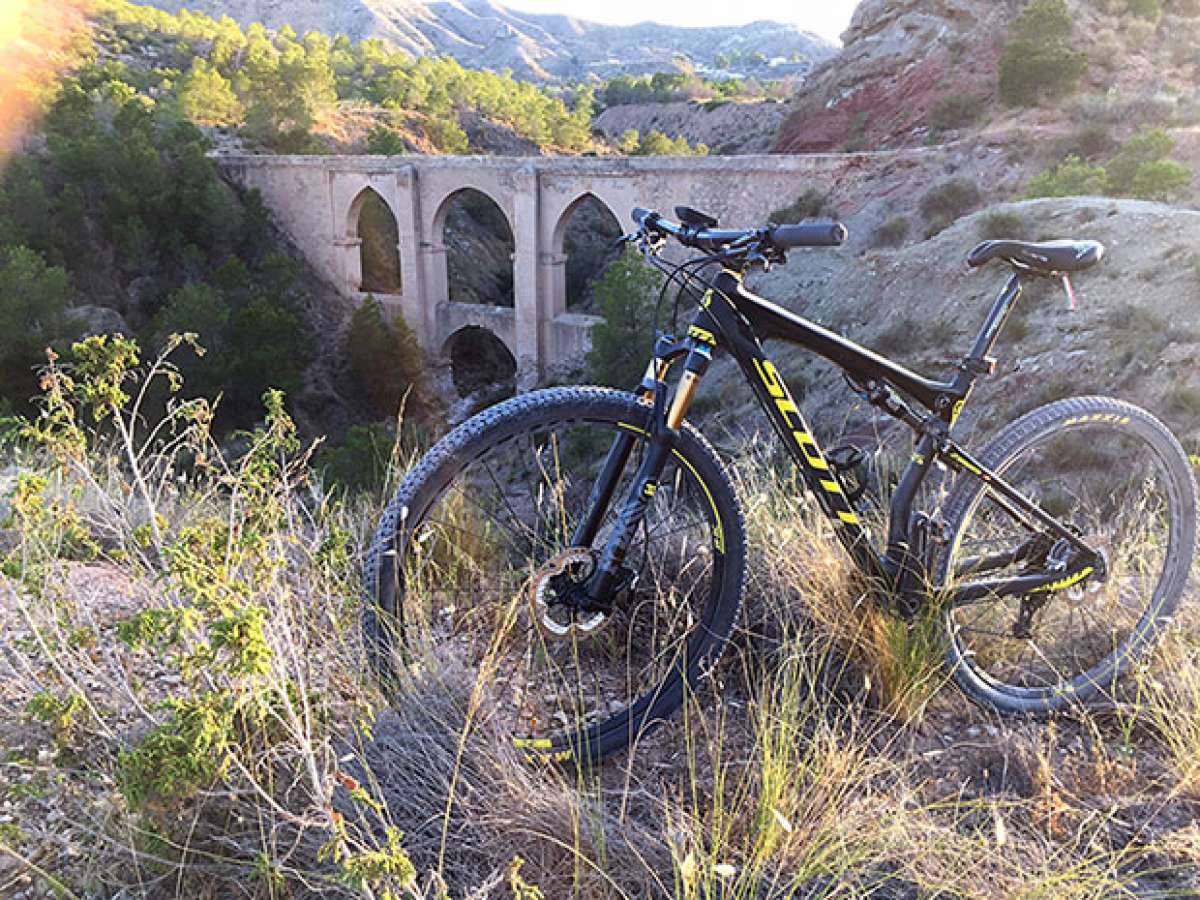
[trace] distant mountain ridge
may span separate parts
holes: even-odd
[[[703,71],[718,71],[718,57],[724,57],[727,72],[740,75],[769,73],[771,60],[781,72],[794,71],[796,57],[817,64],[835,55],[838,49],[824,38],[793,25],[764,21],[728,28],[671,26],[649,22],[628,26],[604,25],[557,14],[535,14],[514,11],[488,0],[200,0],[134,0],[174,13],[184,8],[216,17],[227,15],[243,25],[258,21],[270,28],[289,26],[301,33],[307,30],[346,34],[353,39],[379,37],[415,55],[450,55],[471,68],[511,69],[516,76],[538,80],[579,79],[591,74],[604,77],[672,70],[675,56],[681,56]]]

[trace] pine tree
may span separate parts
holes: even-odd
[[[647,267],[636,252],[630,251],[610,265],[594,287],[595,302],[603,321],[597,324],[591,332],[592,348],[587,358],[588,375],[595,383],[628,389],[635,385],[642,374],[652,349],[654,307],[661,283],[658,274]]]

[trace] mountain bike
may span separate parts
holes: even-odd
[[[1121,400],[1089,395],[1047,403],[1017,418],[975,453],[959,443],[955,427],[978,379],[995,372],[992,350],[1027,281],[1060,279],[1074,302],[1070,278],[1100,262],[1105,248],[1094,241],[985,241],[969,253],[971,267],[1001,261],[1013,269],[966,355],[943,380],[928,378],[747,290],[743,278],[753,268],[783,264],[792,248],[839,246],[848,236],[842,224],[823,222],[728,230],[704,213],[680,207],[674,221],[638,208],[628,242],[696,303],[695,315],[682,338],[660,333],[637,393],[594,387],[559,387],[522,394],[481,412],[444,436],[407,475],[383,515],[366,564],[365,639],[372,667],[389,681],[412,668],[459,674],[472,684],[472,715],[532,754],[587,764],[617,750],[679,709],[689,689],[715,664],[740,614],[747,554],[742,508],[727,467],[687,414],[716,352],[731,355],[817,504],[877,601],[903,617],[931,611],[944,636],[946,665],[968,698],[1002,714],[1041,714],[1112,701],[1117,676],[1151,648],[1184,593],[1196,545],[1196,488],[1187,455],[1166,427],[1148,412]],[[846,468],[821,447],[784,378],[762,347],[771,338],[814,353],[840,368],[854,394],[911,429],[913,449],[888,501],[885,533],[877,547]],[[944,480],[934,508],[915,508],[933,471]],[[663,253],[672,240],[695,254],[679,264]]]

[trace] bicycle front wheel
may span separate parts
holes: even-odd
[[[945,612],[949,664],[960,687],[973,700],[1003,713],[1045,713],[1072,705],[1110,701],[1117,677],[1149,649],[1183,596],[1193,560],[1196,536],[1196,488],[1187,456],[1166,427],[1149,413],[1127,403],[1101,396],[1062,400],[1036,409],[1009,425],[979,456],[982,462],[1101,553],[1101,565],[1081,582],[1020,597],[989,597]],[[963,475],[952,490],[944,510],[950,538],[939,572],[944,585],[980,577],[978,560],[1009,560],[984,574],[989,579],[1053,571],[1058,557],[1068,554],[1066,542],[1038,534],[1009,514],[980,480]]]
[[[627,745],[642,730],[678,709],[686,689],[718,656],[738,613],[745,563],[743,523],[735,492],[715,452],[694,428],[684,425],[624,562],[619,590],[609,611],[589,609],[579,601],[648,445],[651,408],[631,395],[599,388],[562,388],[524,394],[480,413],[443,438],[404,480],[381,521],[365,570],[369,598],[364,617],[365,636],[376,670],[386,678],[414,665],[429,665],[469,677],[478,724],[511,738],[516,745],[558,759],[592,761]],[[590,542],[576,546],[576,530],[590,508],[590,495],[611,450],[621,440],[627,451],[612,502]]]

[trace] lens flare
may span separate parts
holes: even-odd
[[[40,107],[51,94],[58,75],[79,57],[86,33],[85,0],[0,0],[0,165],[12,151],[19,149]]]

